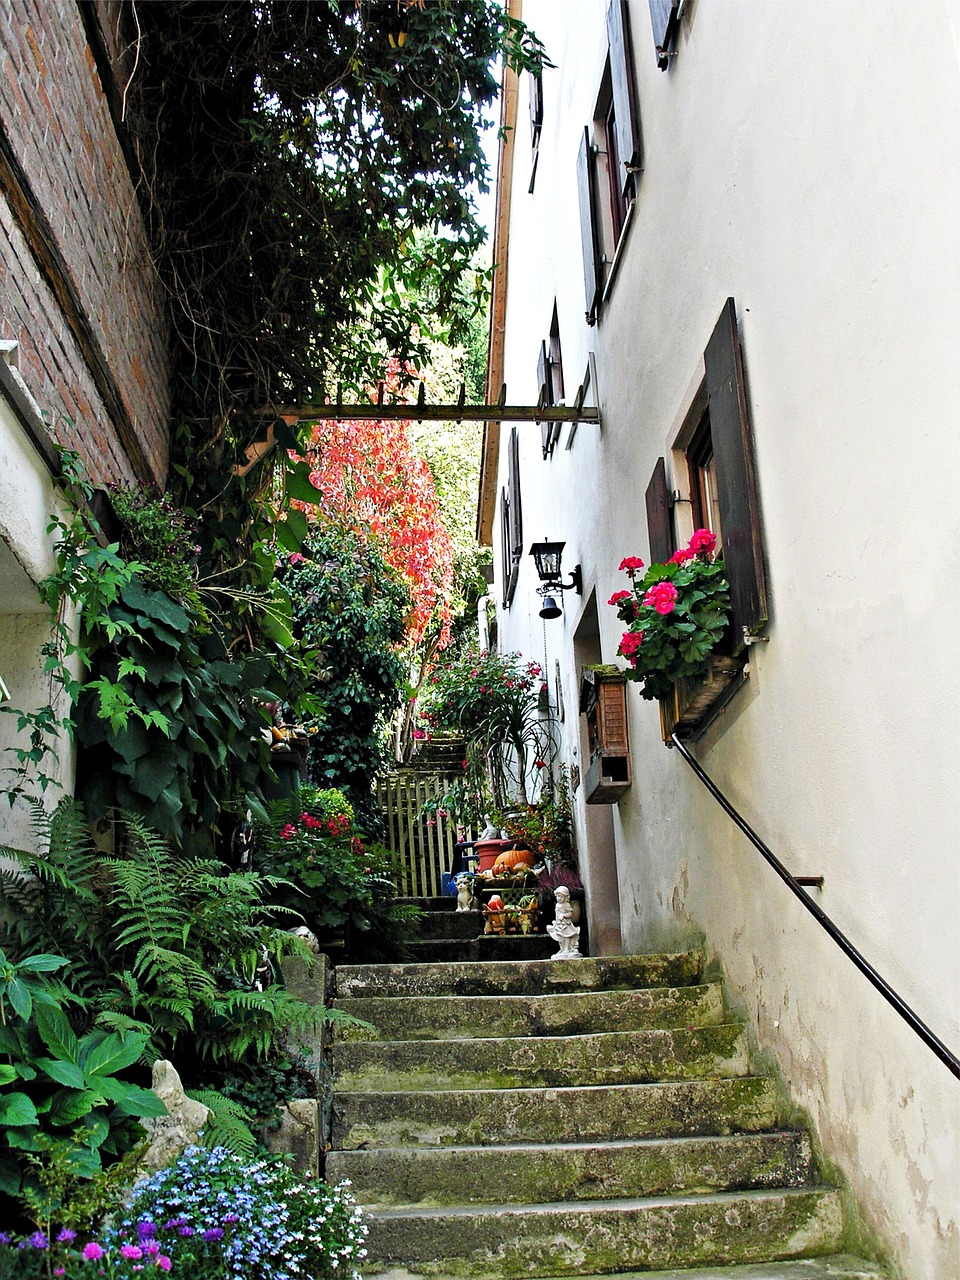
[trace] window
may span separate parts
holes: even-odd
[[[541,344],[538,366],[538,403],[549,406],[558,405],[564,403],[564,387],[557,306],[554,301],[549,338]],[[541,427],[541,441],[544,460],[552,455],[560,433],[560,423],[542,422]]]
[[[733,652],[744,648],[744,633],[756,634],[768,619],[767,592],[751,434],[746,409],[746,396],[734,298],[726,303],[704,353],[705,382],[690,411],[691,432],[679,441],[677,476],[688,482],[691,508],[689,529],[708,526],[718,536],[731,589]],[[660,458],[645,494],[651,562],[663,562],[687,534],[674,529],[671,514],[673,504],[667,483],[665,460]]]
[[[508,446],[508,482],[501,494],[500,510],[501,526],[501,564],[504,587],[503,607],[509,607],[515,593],[523,547],[522,522],[519,475],[519,444],[517,428],[511,430]]]
[[[532,162],[528,192],[533,193],[538,162],[540,139],[542,130],[543,116],[543,98],[542,75],[529,73],[529,84],[530,92],[529,96],[530,114]]]
[[[658,67],[662,70],[666,70],[675,54],[673,47],[679,26],[679,18],[682,0],[649,0],[652,27]]]
[[[611,0],[607,13],[608,52],[592,122],[585,128],[577,160],[577,172],[588,325],[595,323],[634,196],[640,161],[639,126],[626,0]]]

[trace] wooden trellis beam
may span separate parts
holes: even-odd
[[[460,421],[558,422],[600,424],[600,409],[584,404],[585,388],[580,387],[572,405],[548,405],[542,402],[535,405],[510,405],[506,403],[506,388],[505,383],[497,403],[465,404],[465,390],[462,385],[457,404],[431,404],[426,402],[424,384],[421,382],[416,402],[383,404],[383,384],[378,387],[377,402],[344,403],[339,392],[336,401],[324,404],[267,405],[255,410],[259,416],[281,418],[290,423],[329,420],[358,421]]]

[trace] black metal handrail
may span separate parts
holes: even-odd
[[[804,889],[727,799],[677,736],[673,734],[670,742],[680,753],[706,788],[791,890],[840,948],[920,1038],[950,1070],[956,1077],[960,1078],[960,1061],[877,972]]]

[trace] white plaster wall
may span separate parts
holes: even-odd
[[[9,707],[31,711],[50,702],[59,693],[43,670],[42,646],[51,638],[50,614],[41,602],[35,585],[55,569],[53,539],[46,531],[52,512],[61,509],[49,473],[7,403],[0,396],[0,674],[10,694]],[[11,807],[6,794],[14,779],[15,760],[10,748],[29,745],[26,733],[18,733],[15,715],[1,714],[0,719],[0,845],[23,849],[33,848],[30,808],[20,799]],[[65,790],[72,790],[74,754],[70,740],[65,735],[58,744],[57,759],[46,762],[45,771],[61,785],[49,787],[43,797],[45,805],[54,805]]]
[[[645,159],[640,191],[619,269],[598,327],[585,326],[575,163],[582,127],[592,113],[605,51],[603,0],[527,0],[523,12],[560,68],[545,75],[545,121],[535,193],[527,195],[529,149],[522,87],[506,319],[506,380],[512,402],[535,394],[537,352],[557,296],[568,399],[592,349],[596,353],[603,428],[580,427],[572,448],[542,462],[538,427],[521,427],[524,539],[565,538],[565,567],[580,561],[599,602],[604,659],[613,660],[620,628],[605,599],[624,583],[615,568],[624,554],[647,554],[643,490],[675,427],[725,297],[737,298],[772,598],[771,643],[753,649],[749,684],[696,750],[706,769],[794,872],[826,876],[820,904],[954,1052],[960,1047],[960,687],[958,683],[960,427],[960,85],[953,13],[937,0],[696,1],[687,5],[676,60],[666,75],[655,68],[647,3],[630,2]],[[630,691],[635,784],[616,812],[623,936],[627,948],[646,949],[702,931],[726,970],[729,997],[750,1020],[759,1047],[775,1055],[794,1099],[811,1112],[826,1150],[851,1181],[868,1226],[911,1280],[945,1280],[958,1274],[960,1086],[829,942],[660,739],[656,709]],[[542,660],[546,642],[526,561],[513,607],[499,618],[504,644]],[[564,664],[566,707],[577,705],[571,643],[580,604],[567,592],[563,621],[547,624],[546,657]],[[567,754],[574,759],[576,724],[567,716]]]

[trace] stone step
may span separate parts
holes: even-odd
[[[408,943],[407,948],[414,963],[424,964],[491,963],[534,961],[543,962],[558,951],[557,943],[546,934],[530,934],[487,935],[478,932],[470,939],[430,939]]]
[[[633,1085],[498,1090],[334,1093],[332,1104],[332,1146],[337,1151],[364,1147],[501,1145],[517,1143],[566,1142],[602,1142],[615,1135],[622,1139],[760,1132],[777,1126],[778,1100],[774,1082],[766,1077],[747,1077]]]
[[[599,1033],[572,1037],[526,1037],[428,1041],[342,1042],[332,1048],[332,1065],[336,1091],[450,1090],[620,1084],[748,1074],[748,1041],[740,1024],[721,1024],[713,1027]]]
[[[600,1200],[750,1188],[803,1186],[811,1180],[812,1160],[809,1138],[799,1132],[588,1143],[558,1143],[547,1146],[515,1145],[510,1146],[382,1149],[329,1153],[325,1175],[332,1184],[349,1178],[354,1196],[365,1206],[556,1202],[578,1200]]]
[[[373,1210],[366,1215],[370,1228],[364,1272],[370,1275],[398,1265],[428,1273],[469,1275],[472,1280],[506,1280],[510,1277],[551,1277],[704,1263],[761,1261],[773,1255],[784,1258],[835,1253],[843,1235],[842,1194],[831,1188],[790,1188],[587,1202]]]
[[[484,921],[480,912],[459,912],[453,911],[430,911],[423,914],[416,923],[419,933],[418,941],[449,940],[475,940],[483,931]]]
[[[607,1273],[603,1276],[580,1276],[580,1280],[886,1280],[887,1272],[874,1263],[847,1255],[832,1255],[824,1257],[773,1261],[744,1265],[721,1264],[680,1270]],[[412,1272],[405,1267],[379,1271],[380,1280],[420,1280],[429,1273],[423,1271]],[[462,1276],[455,1277],[430,1271],[431,1280],[462,1280]],[[554,1275],[543,1280],[562,1280]]]
[[[680,953],[603,957],[568,960],[518,962],[508,965],[491,962],[337,966],[335,975],[337,996],[342,999],[366,997],[427,996],[537,995],[558,992],[680,986],[699,983],[703,956],[696,951]]]
[[[375,1026],[375,1036],[344,1027],[339,1039],[454,1039],[527,1036],[574,1035],[604,1031],[614,1027],[667,1028],[714,1025],[723,1021],[723,1001],[720,983],[692,986],[615,991],[573,992],[539,996],[480,996],[368,997],[339,1000],[336,1006]]]

